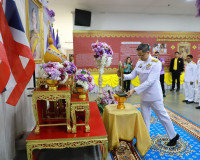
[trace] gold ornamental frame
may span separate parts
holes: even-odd
[[[39,48],[40,52],[40,58],[34,58],[35,63],[43,63],[44,61],[44,37],[43,20],[43,6],[39,0],[25,0],[26,10],[26,31],[27,37],[31,48],[30,27],[29,19],[31,18],[29,14],[30,9],[33,9],[34,7],[35,6],[30,6],[30,1],[36,6],[38,10],[38,14],[39,20],[36,20],[39,25],[39,36],[40,50]],[[32,49],[31,47],[32,55],[33,53]]]
[[[189,43],[178,43],[177,45],[177,49],[181,57],[181,58],[186,59],[186,56],[190,54],[190,49],[191,51],[190,47],[191,49],[191,44]]]

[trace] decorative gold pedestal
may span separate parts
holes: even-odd
[[[87,95],[85,99],[79,99],[79,95],[73,94],[72,93],[71,100],[71,118],[73,123],[72,126],[72,133],[77,133],[77,126],[84,125],[85,127],[85,132],[90,132],[89,119],[90,114],[89,105],[89,99]],[[85,111],[85,122],[82,124],[77,124],[76,116],[76,112],[80,112],[81,111]]]
[[[116,101],[118,101],[117,109],[125,109],[125,107],[124,103],[127,99],[127,97],[119,97],[118,95],[114,94],[114,97]]]
[[[69,133],[71,132],[70,119],[70,102],[71,96],[70,89],[68,88],[59,88],[55,91],[50,91],[47,89],[36,89],[32,91],[33,95],[32,98],[32,102],[33,110],[36,122],[35,134],[40,134],[40,127],[49,126],[55,126],[66,125],[67,127],[67,132]],[[50,101],[54,101],[63,100],[63,98],[66,102],[66,123],[50,124],[41,124],[39,118],[40,114],[41,116],[40,110],[38,110],[38,103],[37,101],[41,100]]]

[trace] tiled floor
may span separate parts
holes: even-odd
[[[53,152],[50,150],[46,150],[42,152],[38,160],[66,160],[64,159],[73,160],[96,160],[101,159],[99,147],[86,147],[82,148],[72,149],[54,150]],[[200,125],[200,109],[195,109],[195,107],[199,105],[194,103],[190,104],[186,104],[181,101],[185,98],[182,90],[181,89],[179,93],[175,92],[171,92],[168,90],[166,90],[166,95],[167,95],[164,99],[164,104],[169,108],[180,114],[186,118],[194,122],[199,125]],[[25,160],[27,159],[26,154],[26,150],[19,150],[21,151],[17,151],[17,154],[14,160]],[[127,102],[130,103],[139,103],[140,99],[138,95],[134,94],[132,97],[128,98]],[[93,93],[89,95],[90,101],[94,101],[97,95]],[[107,160],[108,160],[112,159],[111,158],[109,154]]]

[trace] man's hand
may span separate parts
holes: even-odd
[[[190,82],[190,85],[193,85],[193,82]]]
[[[133,89],[131,90],[126,93],[128,96],[126,97],[129,97],[133,95],[134,92],[135,94],[135,90]]]

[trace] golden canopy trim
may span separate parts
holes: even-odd
[[[166,31],[100,31],[96,30],[98,31],[73,31],[74,35],[74,37],[139,37],[156,38],[198,38],[196,39],[200,38],[200,32],[184,32]]]

